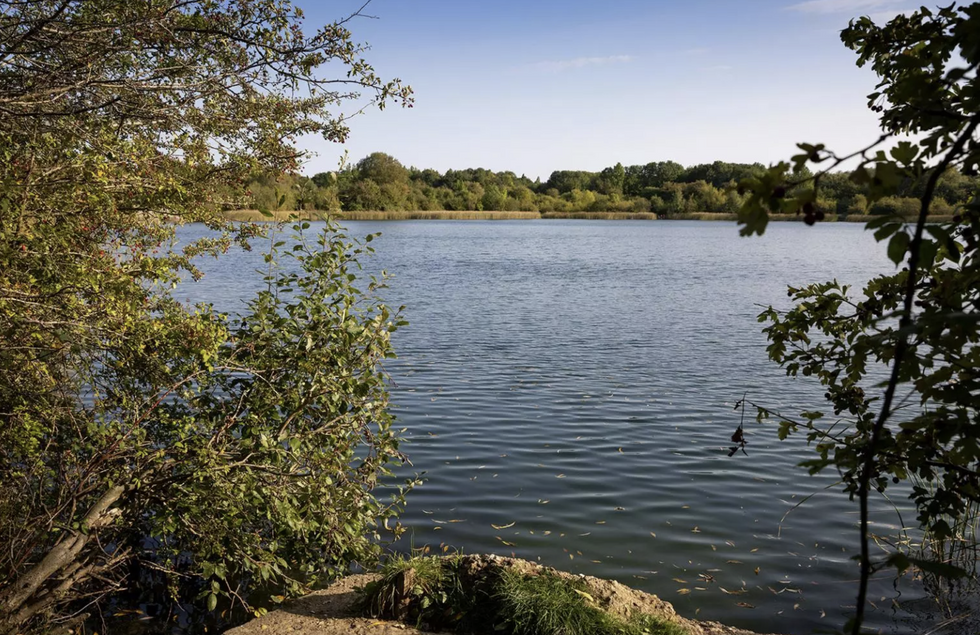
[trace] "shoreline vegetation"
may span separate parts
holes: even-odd
[[[560,219],[605,220],[664,220],[737,221],[737,215],[733,213],[689,212],[664,217],[650,212],[636,213],[607,211],[575,212],[491,211],[470,210],[464,211],[441,210],[419,211],[385,211],[381,210],[333,211],[306,210],[290,211],[283,210],[267,214],[255,209],[225,210],[224,219],[236,222],[271,222],[297,220],[323,220],[328,217],[335,220],[374,221],[437,220],[537,220]],[[822,222],[842,222],[865,223],[877,217],[869,214],[827,214]],[[770,214],[770,221],[800,222],[804,220],[802,215],[788,214]],[[953,217],[949,215],[930,216],[930,222],[949,222]]]
[[[425,549],[408,556],[395,555],[388,559],[379,572],[353,574],[230,631],[226,635],[280,635],[298,631],[329,635],[371,635],[377,633],[399,633],[403,635],[424,635],[453,632],[463,635],[522,634],[553,635],[759,635],[748,630],[680,616],[669,602],[616,581],[571,573],[526,560],[489,554],[433,556],[424,554]]]
[[[550,218],[732,220],[752,194],[745,186],[768,172],[762,163],[730,163],[718,161],[688,167],[669,160],[626,166],[619,163],[600,171],[556,170],[546,180],[480,168],[438,170],[407,167],[388,154],[376,152],[335,172],[321,172],[308,177],[294,172],[277,176],[255,173],[244,181],[244,193],[230,189],[213,192],[225,211],[241,209],[323,211],[345,219],[360,220]],[[769,216],[782,220],[781,214],[796,215],[789,203],[812,193],[811,222],[837,217],[860,222],[862,216],[886,216],[909,219],[917,217],[926,182],[921,177],[904,179],[890,196],[868,198],[867,192],[844,171],[816,175],[804,166],[788,176],[779,196],[769,204]],[[931,216],[951,217],[961,212],[980,184],[980,177],[949,166],[934,185]]]

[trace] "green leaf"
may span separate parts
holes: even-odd
[[[907,166],[912,164],[918,154],[918,148],[909,141],[900,141],[895,147],[891,149],[891,155],[900,163]]]
[[[966,577],[967,573],[963,568],[943,562],[935,561],[921,558],[909,557],[908,561],[923,571],[945,578],[952,579],[957,579]]]
[[[907,251],[910,241],[909,235],[903,231],[894,235],[889,242],[887,252],[889,257],[896,265],[902,262]]]
[[[890,223],[883,226],[875,232],[874,236],[875,240],[879,242],[891,236],[901,229],[902,225],[899,223]]]

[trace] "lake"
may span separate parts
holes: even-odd
[[[861,224],[774,223],[763,238],[739,238],[734,222],[541,220],[499,221],[347,222],[353,237],[381,231],[366,271],[386,270],[394,276],[384,294],[388,305],[405,305],[410,326],[394,334],[399,359],[389,363],[395,412],[406,433],[405,451],[427,482],[411,494],[403,522],[411,528],[397,548],[447,545],[468,553],[512,554],[575,572],[615,579],[670,600],[681,614],[767,632],[802,633],[841,626],[852,608],[857,581],[857,505],[833,488],[835,474],[810,477],[794,465],[810,455],[802,438],[777,441],[774,427],[747,422],[747,455],[728,456],[729,438],[740,421],[732,406],[743,397],[788,413],[821,406],[822,389],[815,382],[791,379],[768,361],[757,315],[765,305],[788,306],[786,286],[833,279],[859,284],[893,266]],[[202,261],[204,280],[182,287],[181,296],[235,312],[260,283],[261,254],[236,251],[217,261]],[[869,624],[896,633],[920,632],[921,624],[901,608],[928,605],[912,582],[883,576],[872,584]],[[894,507],[878,499],[873,531],[887,536],[900,525]],[[201,225],[180,228],[182,240],[203,233]],[[915,520],[906,500],[896,500],[907,521]]]

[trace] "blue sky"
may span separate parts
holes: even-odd
[[[625,166],[669,159],[688,165],[716,160],[768,163],[789,158],[799,141],[822,142],[843,152],[877,136],[876,116],[867,110],[865,95],[874,90],[874,73],[854,66],[856,55],[842,46],[838,32],[859,14],[882,20],[915,7],[904,0],[604,0],[373,0],[364,12],[378,19],[359,18],[349,23],[355,39],[372,45],[366,56],[383,78],[399,77],[415,89],[415,108],[372,111],[351,121],[352,136],[344,146],[308,139],[302,145],[318,154],[303,168],[307,174],[335,169],[345,149],[353,162],[374,151],[388,152],[406,165],[440,170],[479,167],[544,178],[557,169],[599,170],[621,161]],[[335,20],[360,7],[358,2],[298,0],[311,26]]]

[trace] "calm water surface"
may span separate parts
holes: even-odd
[[[667,598],[681,614],[769,632],[800,633],[841,626],[853,603],[858,568],[850,559],[856,548],[857,506],[831,487],[834,477],[809,477],[794,464],[808,456],[803,440],[777,441],[773,426],[748,425],[748,456],[727,457],[728,439],[739,422],[732,405],[746,393],[757,402],[792,412],[819,405],[822,391],[811,382],[789,379],[768,361],[757,315],[763,305],[787,306],[786,285],[837,279],[858,284],[893,265],[859,224],[829,224],[812,228],[796,223],[774,223],[763,238],[742,239],[731,222],[547,221],[349,222],[352,236],[383,232],[367,270],[384,269],[395,276],[384,296],[389,305],[405,305],[410,326],[394,336],[399,359],[389,364],[396,415],[407,430],[406,452],[427,481],[412,494],[403,522],[411,528],[400,548],[448,545],[466,552],[512,554],[576,572],[616,579]],[[184,287],[186,297],[235,312],[260,283],[261,254],[238,252],[205,265],[204,281]],[[884,578],[874,583],[872,624],[889,632],[910,633],[922,630],[900,607],[927,604],[913,585]],[[895,511],[881,501],[874,530],[887,535],[898,526]],[[204,231],[194,226],[180,229],[185,239]]]

